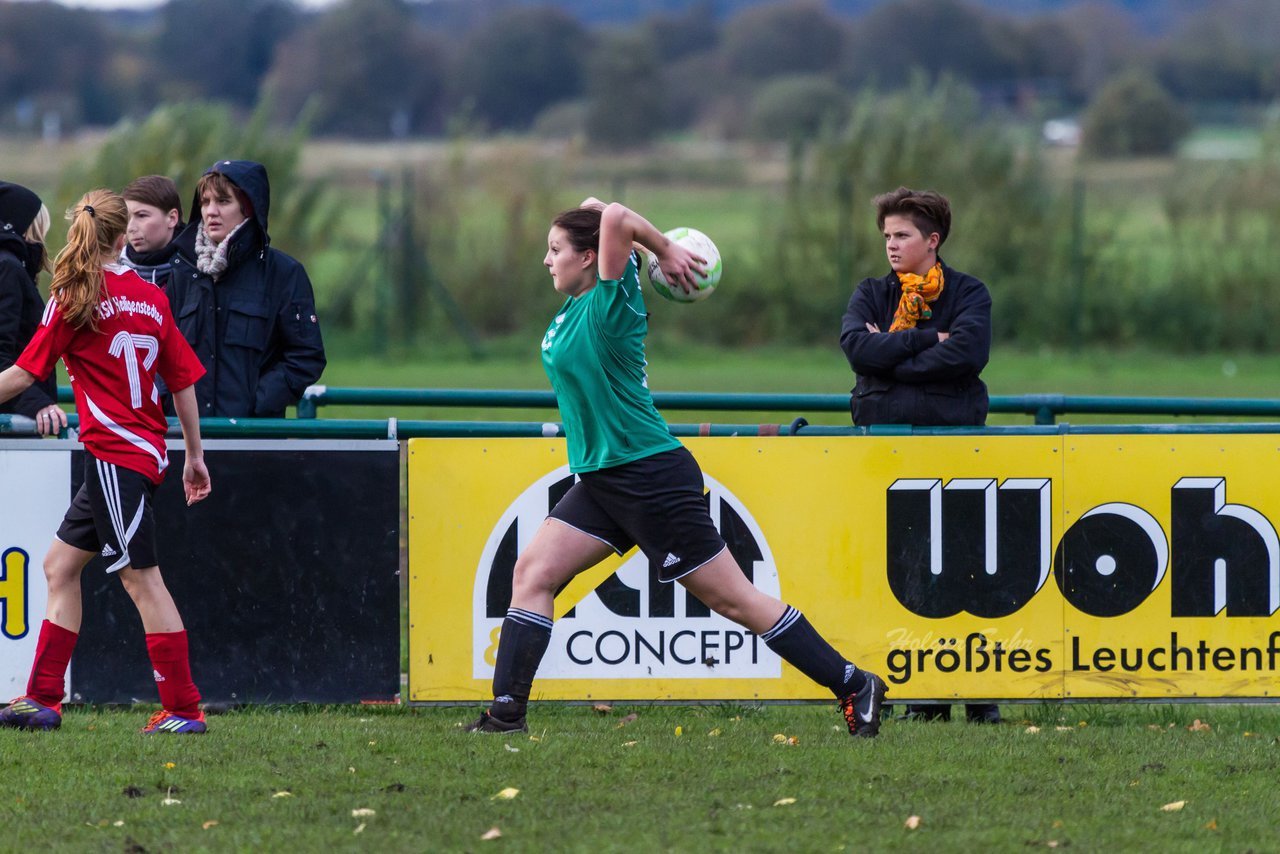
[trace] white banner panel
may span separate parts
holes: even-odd
[[[25,693],[29,671],[34,655],[41,622],[47,606],[47,591],[42,566],[44,556],[69,503],[70,465],[72,442],[58,442],[57,447],[35,448],[45,442],[34,440],[0,441],[0,698],[7,700]]]

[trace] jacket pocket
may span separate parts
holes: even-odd
[[[863,376],[859,375],[857,379],[853,392],[854,396],[859,398],[871,395],[877,395],[889,390],[895,384],[892,380],[871,376]]]
[[[859,375],[851,397],[851,414],[853,422],[856,426],[868,426],[874,424],[893,423],[890,389],[894,386],[892,381],[876,377]]]
[[[985,422],[988,408],[985,387],[981,382],[970,379],[947,383],[929,384],[923,387],[924,394],[921,403],[920,423],[941,426],[982,426]]]
[[[233,301],[227,307],[228,312],[225,339],[226,344],[260,350],[267,348],[270,331],[270,315],[265,305],[260,302],[244,301]]]
[[[182,321],[188,321],[199,311],[201,303],[200,295],[197,291],[193,290],[186,295],[186,299],[181,304],[174,307],[176,318]]]

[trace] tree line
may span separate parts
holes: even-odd
[[[453,19],[430,11],[450,4],[379,0],[344,0],[319,12],[305,12],[287,0],[172,0],[149,13],[101,12],[42,2],[0,2],[0,129],[33,132],[115,123],[171,101],[214,100],[248,111],[261,103],[276,123],[292,125],[305,120],[316,134],[368,138],[511,132],[582,136],[603,147],[642,144],[657,135],[691,130],[725,138],[787,138],[847,119],[857,94],[869,87],[887,93],[905,89],[913,74],[952,78],[975,88],[986,106],[1036,117],[1079,111],[1124,80],[1142,96],[1165,98],[1173,111],[1213,111],[1225,104],[1262,104],[1280,97],[1280,5],[1268,0],[1221,0],[1187,15],[1167,31],[1146,31],[1122,6],[1098,2],[1016,17],[966,0],[897,0],[851,15],[818,0],[764,2],[719,17],[713,0],[607,27],[586,23],[559,6],[476,0],[470,15]]]

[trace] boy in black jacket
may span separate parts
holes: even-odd
[[[164,290],[167,286],[172,273],[174,255],[177,251],[176,237],[182,231],[181,204],[175,183],[166,176],[150,175],[134,179],[121,192],[129,211],[129,221],[126,234],[128,240],[120,261],[138,273],[140,277]]]
[[[946,266],[937,253],[949,234],[951,214],[948,200],[936,192],[901,189],[876,197],[877,223],[884,235],[891,273],[879,279],[864,279],[853,294],[843,320],[840,344],[858,378],[850,402],[855,425],[906,424],[917,426],[980,426],[986,423],[988,392],[979,375],[988,361],[991,338],[991,301],[986,286],[976,278]]]
[[[989,358],[991,338],[991,299],[985,285],[976,278],[948,267],[938,254],[950,231],[951,212],[948,200],[939,193],[902,188],[876,197],[877,224],[882,232],[891,271],[885,277],[864,279],[854,292],[843,319],[840,345],[857,376],[850,401],[854,425],[905,424],[916,426],[984,426],[989,404],[986,385],[979,377]],[[996,705],[970,704],[966,708],[969,721],[999,722],[999,711]],[[949,719],[949,706],[908,706],[909,716]]]

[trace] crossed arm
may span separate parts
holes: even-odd
[[[842,324],[841,345],[854,371],[860,374],[882,377],[902,382],[923,382],[942,381],[981,372],[989,359],[991,300],[984,288],[974,292],[953,319],[948,330],[916,328],[890,333],[881,330],[875,321],[876,316],[869,287],[860,286],[851,299]]]

